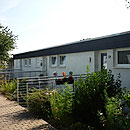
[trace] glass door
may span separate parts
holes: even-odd
[[[107,53],[101,53],[101,69],[104,69],[102,68],[107,69]]]

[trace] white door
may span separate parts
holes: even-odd
[[[101,69],[104,69],[102,68],[107,69],[107,53],[101,53]]]

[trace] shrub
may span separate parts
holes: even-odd
[[[100,111],[106,115],[106,107],[105,109],[106,101],[106,92],[108,95],[108,97],[110,97],[118,95],[121,91],[121,82],[119,78],[115,81],[114,78],[114,76],[110,73],[112,72],[107,72],[107,70],[104,70],[104,69],[98,72],[89,73],[89,68],[88,66],[86,72],[88,73],[86,74],[86,78],[82,78],[82,75],[81,78],[77,81],[75,83],[75,101],[74,105],[73,114],[74,120],[78,121],[79,122],[83,122],[89,125],[90,126],[95,126],[99,128],[102,127],[98,116],[98,112]]]
[[[118,97],[114,97],[108,98],[107,96],[106,107],[106,116],[104,116],[104,114],[99,112],[98,117],[99,115],[100,121],[100,122],[103,126],[105,130],[130,130],[130,113],[127,113],[127,112],[122,109],[124,109],[124,105],[122,105],[122,99]]]
[[[52,94],[51,98],[50,102],[51,100],[51,106],[52,112],[54,119],[59,121],[62,125],[67,125],[71,123],[72,117],[72,109],[73,101],[74,101],[73,99],[74,95],[72,87],[66,84],[66,87],[62,90],[64,91],[56,91],[54,92],[56,93]]]
[[[125,103],[130,110],[130,89],[128,92],[126,89],[123,95],[123,99],[125,102]]]
[[[113,97],[112,98],[108,98],[107,100],[106,107],[106,116],[107,122],[106,126],[107,130],[113,130],[111,129],[116,130],[117,130],[121,128],[120,119],[120,117],[122,113],[121,100],[117,98]]]
[[[122,106],[123,108],[122,117],[121,120],[122,118],[121,122],[124,129],[130,129],[130,89],[129,91],[125,90],[123,96]]]
[[[49,100],[50,96],[50,95],[47,94],[49,93],[48,90],[40,90],[40,91],[35,89],[32,93],[29,93],[28,100],[27,99],[28,103],[28,107],[29,111],[33,113],[39,117],[43,117],[45,120],[45,118],[48,119],[51,115],[51,108]]]
[[[70,130],[95,130],[95,128],[93,127],[87,126],[87,125],[80,122],[76,122],[78,123],[73,124],[70,126]]]
[[[5,83],[3,83],[0,87],[0,91],[4,94],[6,94],[8,98],[12,100],[16,100],[17,96],[17,81],[15,80],[11,80],[13,81],[5,81]]]

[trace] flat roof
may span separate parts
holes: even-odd
[[[27,52],[23,53],[15,54],[13,57],[13,59],[19,59],[35,57],[45,56],[54,55],[63,54],[74,53],[90,51],[102,50],[109,49],[122,48],[126,47],[130,47],[130,31],[126,31],[128,32],[125,32],[109,35],[101,37],[100,37],[89,39],[82,40],[66,44],[53,47],[51,47],[43,49],[32,51]]]

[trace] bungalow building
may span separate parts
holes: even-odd
[[[125,87],[130,88],[130,32],[125,32],[121,33],[107,36],[90,39],[88,39],[80,41],[53,47],[39,50],[22,53],[14,55],[14,70],[17,70],[21,72],[28,72],[32,72],[32,76],[37,73],[37,75],[43,75],[52,76],[54,71],[58,71],[58,75],[62,75],[63,70],[67,74],[71,71],[75,74],[84,74],[86,69],[86,66],[89,65],[90,67],[90,71],[92,72],[101,70],[103,66],[107,69],[112,71],[115,76],[119,73],[121,74],[122,86]],[[25,76],[30,76],[25,73],[24,77]]]

